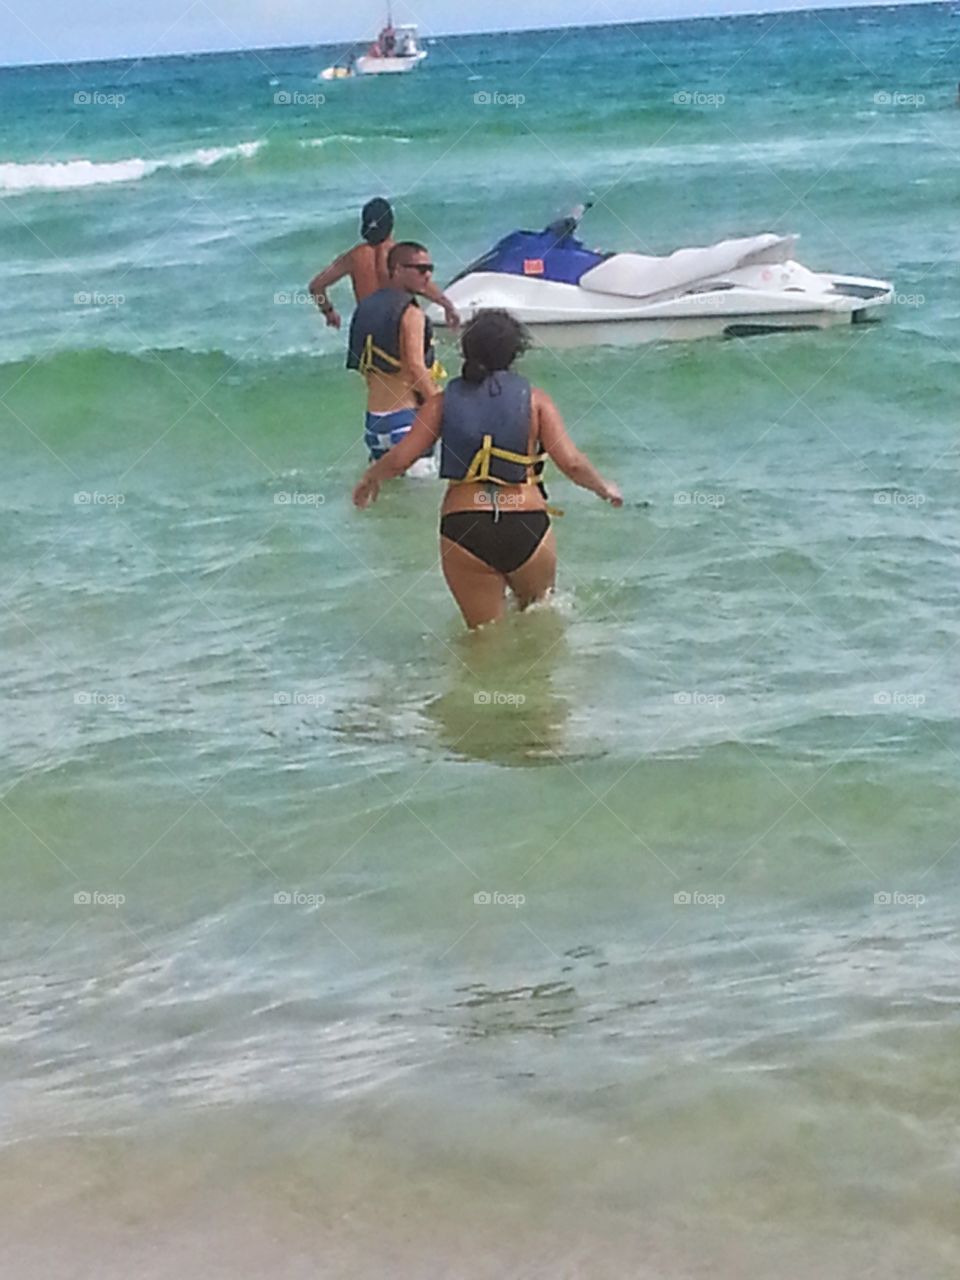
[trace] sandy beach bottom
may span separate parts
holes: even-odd
[[[21,1280],[130,1280],[249,1280],[351,1277],[551,1278],[701,1280],[794,1279],[948,1280],[960,1262],[953,1212],[946,1196],[918,1175],[912,1194],[895,1202],[879,1188],[845,1177],[878,1141],[863,1132],[858,1147],[836,1152],[826,1126],[759,1107],[751,1121],[732,1095],[718,1135],[698,1143],[705,1116],[651,1118],[644,1132],[618,1133],[561,1117],[531,1125],[520,1113],[491,1127],[467,1100],[459,1117],[421,1106],[357,1108],[329,1123],[315,1113],[261,1109],[256,1116],[207,1115],[173,1132],[169,1123],[149,1125],[147,1131],[8,1146],[0,1160],[0,1258],[3,1274]]]

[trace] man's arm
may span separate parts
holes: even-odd
[[[411,391],[418,395],[421,403],[425,403],[438,394],[439,390],[426,366],[424,358],[424,350],[426,318],[418,306],[413,305],[408,307],[403,316],[400,329],[400,356],[403,375],[407,377]]]
[[[325,318],[327,325],[339,329],[342,320],[327,296],[327,291],[330,286],[351,273],[353,249],[339,257],[310,281],[309,290]]]
[[[447,325],[454,330],[460,327],[460,317],[454,305],[431,279],[420,291],[421,295],[442,308],[445,314]]]

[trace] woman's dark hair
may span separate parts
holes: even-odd
[[[530,336],[526,328],[507,311],[500,309],[480,310],[467,325],[462,333],[461,346],[464,359],[461,374],[465,382],[479,384],[491,373],[508,370],[516,359],[530,347]]]

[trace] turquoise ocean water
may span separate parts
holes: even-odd
[[[0,71],[0,533],[3,646],[0,1256],[11,1277],[265,1277],[948,1277],[957,1274],[960,660],[957,404],[960,323],[958,18],[941,5],[449,39],[413,77],[319,85],[315,77],[340,51],[321,48]],[[361,466],[361,384],[342,371],[341,341],[303,300],[306,280],[354,237],[359,204],[378,193],[396,200],[401,233],[427,241],[445,279],[514,225],[538,226],[590,196],[588,242],[655,252],[766,230],[799,232],[806,265],[894,279],[898,300],[880,325],[766,339],[530,353],[525,371],[556,398],[573,433],[628,498],[619,514],[559,479],[561,580],[557,602],[482,637],[466,637],[436,568],[436,484],[404,481],[361,515],[348,500]]]

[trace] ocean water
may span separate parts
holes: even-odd
[[[0,1259],[10,1277],[368,1277],[948,1278],[959,1265],[960,613],[957,608],[960,279],[956,16],[944,5],[437,40],[422,71],[400,80],[316,83],[338,49],[321,48],[0,71],[0,550],[3,554]],[[881,324],[763,339],[529,353],[525,371],[554,395],[574,435],[627,497],[619,513],[557,479],[561,576],[557,601],[481,636],[466,636],[436,568],[436,483],[398,482],[369,513],[352,510],[348,491],[363,467],[361,384],[342,370],[342,343],[303,299],[306,280],[354,238],[359,205],[375,193],[395,199],[401,233],[427,242],[445,280],[512,226],[538,226],[587,197],[589,242],[653,252],[766,230],[799,232],[805,264],[894,280],[898,299]]]

